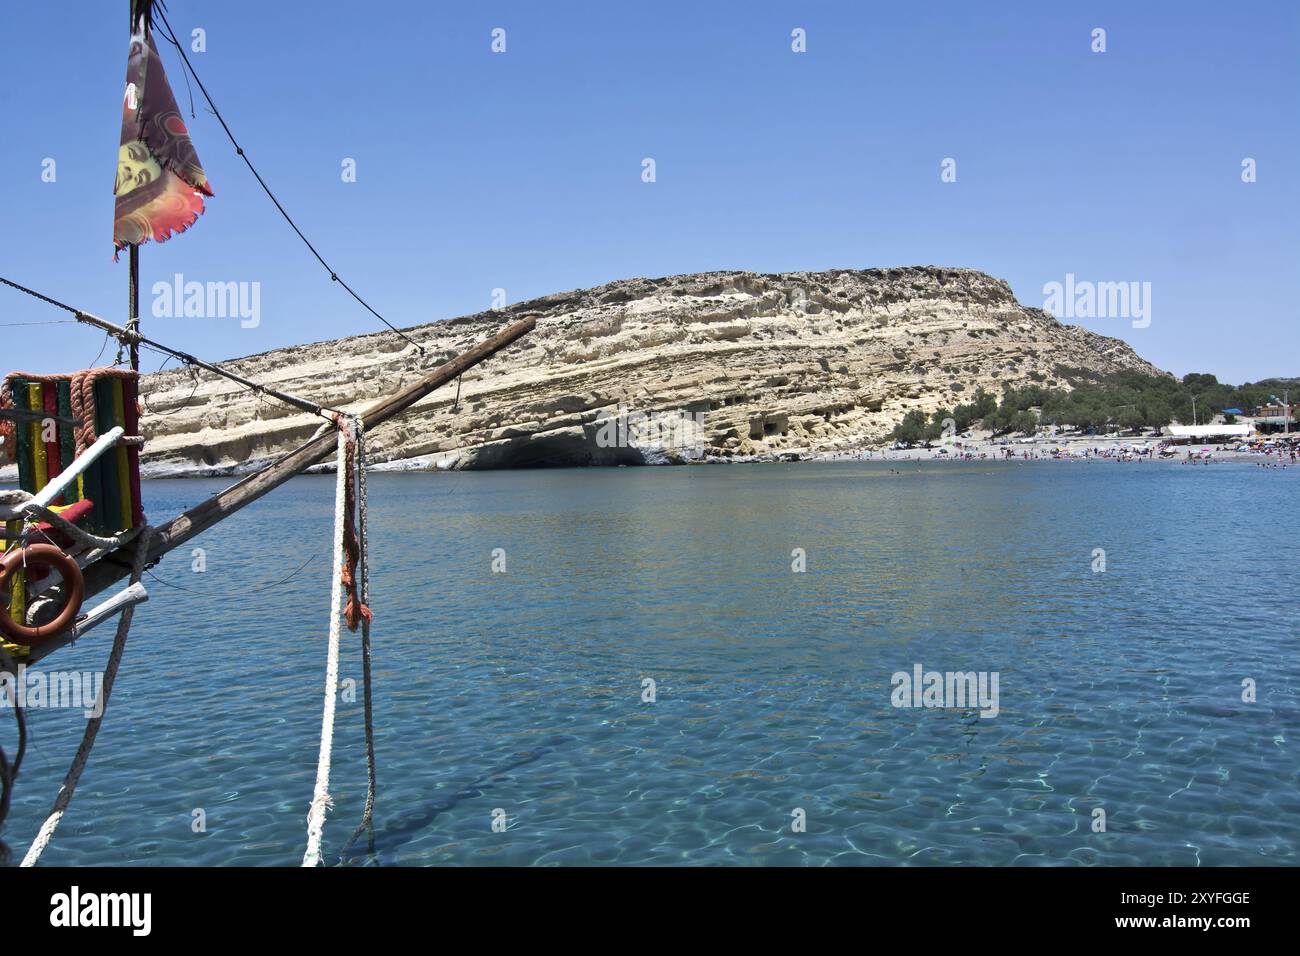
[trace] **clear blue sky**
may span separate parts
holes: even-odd
[[[1210,371],[1234,382],[1300,371],[1300,3],[1286,2],[589,3],[267,2],[171,0],[168,15],[180,34],[204,27],[209,48],[192,59],[236,135],[307,234],[359,292],[399,326],[487,309],[497,286],[513,301],[622,278],[726,269],[773,271],[922,264],[973,267],[1007,279],[1023,303],[1041,306],[1043,284],[1073,273],[1083,280],[1152,282],[1152,325],[1138,330],[1121,318],[1084,321],[1173,372]],[[113,183],[128,39],[127,0],[4,4],[0,11],[0,272],[108,318],[125,318],[126,262],[111,263]],[[381,327],[323,274],[244,169],[197,95],[191,132],[217,194],[191,232],[142,251],[146,329],[161,340],[216,359]],[[0,366],[38,371],[80,367],[92,361],[103,337],[73,326],[12,327],[12,323],[60,318],[47,307],[0,287]],[[233,319],[151,319],[149,285],[180,271],[188,280],[261,282],[261,327],[242,330]],[[178,55],[160,42],[172,86],[188,118],[188,100]],[[790,51],[792,28],[807,29],[807,54]],[[1107,53],[1090,52],[1092,28],[1107,29]],[[342,158],[357,159],[358,183],[341,182]],[[944,157],[957,159],[957,183],[939,182]],[[1241,183],[1242,158],[1258,161],[1258,182]],[[492,28],[507,30],[507,53],[491,53]],[[641,182],[642,158],[657,160],[657,183]],[[43,158],[57,160],[57,183],[41,182]]]

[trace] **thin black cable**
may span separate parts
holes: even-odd
[[[212,596],[229,596],[229,588],[216,591],[198,590],[175,584],[157,576],[151,569],[144,572],[151,578],[164,586],[194,594]],[[287,582],[297,575],[316,559],[317,555],[313,554],[301,565],[287,576],[278,581],[256,588],[242,590],[241,593],[246,594],[258,593],[269,590]]]
[[[188,71],[182,71],[183,80],[185,80],[192,119],[196,119],[192,90],[190,86]],[[175,43],[174,34],[168,24],[167,31],[171,36],[168,40]],[[160,10],[165,9],[165,5],[162,4],[160,0],[159,5]],[[147,26],[152,29],[152,22]],[[131,29],[134,30],[134,23]]]
[[[10,769],[11,777],[16,777],[23,761],[27,748],[28,736],[26,716],[24,708],[15,706],[15,714],[18,730],[18,747]]]
[[[80,310],[6,278],[0,275],[0,283],[11,287],[54,306],[69,312],[75,316],[81,315]]]
[[[338,282],[352,297],[391,330],[416,347],[420,354],[424,354],[424,348],[398,329],[365,301],[333,270],[299,228],[267,185],[236,140],[209,93],[194,69],[162,10],[158,8],[157,13],[166,29],[163,33],[165,39],[175,47],[187,69],[234,147],[262,188],[291,227],[329,274],[332,281]]]
[[[194,383],[194,387],[189,396],[176,408],[183,409],[190,407],[190,402],[196,393],[202,382],[193,366],[183,366],[190,369]],[[148,401],[153,392],[141,392],[139,398],[146,411],[152,414],[152,409]]]
[[[258,384],[249,382],[215,364],[202,362],[190,354],[158,345],[133,332],[128,339],[121,329],[115,333],[111,331],[106,334],[105,343],[95,361],[102,355],[110,336],[117,336],[121,345],[131,341],[140,348],[160,354],[171,355],[187,365],[202,367],[235,382],[243,388],[260,396],[268,394],[283,402],[313,413],[323,415],[326,411],[337,412],[337,410],[296,398]],[[84,312],[13,281],[0,276],[0,282],[54,306],[70,312],[80,319],[95,318]],[[121,364],[121,348],[115,364]]]
[[[13,780],[13,775],[3,747],[0,747],[0,832],[2,832],[3,826],[8,814]],[[11,851],[6,843],[0,838],[0,866],[9,867],[11,860]]]
[[[228,379],[241,388],[258,396],[264,399],[261,388],[244,384],[233,379]],[[171,353],[142,342],[139,347],[155,354],[171,357],[175,357]],[[186,362],[187,367],[194,368],[198,367]],[[196,384],[195,391],[197,391],[198,385]],[[190,393],[192,398],[194,393]]]
[[[9,760],[4,750],[0,747],[0,829],[2,829],[10,808],[14,782],[17,777],[27,749],[28,738],[25,711],[14,698],[14,710],[18,733],[17,749],[13,761]],[[10,853],[7,845],[0,839],[0,865],[8,866]]]
[[[185,408],[190,407],[190,403],[194,397],[202,383],[202,381],[198,375],[194,367],[190,366],[191,372],[193,376],[194,386],[190,394],[180,407]]]
[[[105,350],[110,339],[110,335],[106,331],[105,337],[101,346],[100,350],[95,359],[91,362],[89,367],[92,368],[96,367]]]

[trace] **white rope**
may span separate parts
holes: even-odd
[[[88,547],[110,550],[118,548],[131,540],[139,532],[136,528],[114,537],[102,537],[91,534],[68,520],[58,513],[33,501],[34,496],[26,492],[13,489],[8,489],[0,493],[0,504],[9,504],[19,506],[25,522],[33,522],[38,518],[49,523],[56,529]]]
[[[87,761],[105,714],[135,610],[134,603],[124,609],[119,620],[113,646],[106,666],[97,709],[99,714],[89,719],[82,740],[49,815],[41,827],[21,863],[21,868],[34,866],[49,843],[71,800]],[[131,578],[133,584],[139,582],[145,565],[153,529],[146,526],[137,539]]]
[[[309,810],[307,846],[302,866],[313,867],[320,865],[324,820],[331,801],[328,791],[333,729],[337,691],[339,645],[343,603],[342,569],[345,510],[345,495],[348,472],[346,465],[346,445],[348,437],[344,419],[340,416],[337,433],[337,468],[335,522],[333,541],[333,569],[331,587],[330,618],[322,727],[317,775],[313,797]]]

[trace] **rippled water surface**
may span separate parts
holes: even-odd
[[[1296,864],[1300,840],[1297,756],[1300,470],[1140,463],[902,464],[859,463],[371,476],[379,790],[374,840],[348,854],[350,864]],[[333,478],[301,477],[201,537],[207,572],[193,573],[188,549],[172,554],[145,580],[152,599],[139,610],[109,714],[73,805],[45,858],[51,864],[298,864],[315,773],[325,652]],[[33,742],[3,837],[20,852],[50,806],[85,723],[77,711],[32,711]],[[891,707],[891,674],[919,665],[939,671],[998,671],[1001,713]],[[340,702],[325,850],[335,863],[360,815],[366,782],[361,703]],[[225,483],[205,481],[146,482],[147,507],[155,521],[194,504]],[[48,669],[101,669],[112,638],[108,626],[45,662]],[[357,636],[346,635],[342,677],[360,678]],[[806,551],[807,573],[791,573],[793,549]],[[1256,681],[1258,701],[1242,702],[1243,679]],[[506,573],[491,573],[495,548],[505,549]],[[806,811],[807,832],[791,832],[795,808]],[[1092,832],[1093,809],[1105,809],[1106,833]],[[642,702],[644,679],[655,681],[656,702]],[[492,832],[495,809],[505,811],[507,832]],[[1106,571],[1093,572],[1095,548],[1105,549]],[[193,832],[194,810],[206,813],[206,832]]]

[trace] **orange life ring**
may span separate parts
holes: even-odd
[[[34,626],[12,620],[7,606],[0,603],[0,631],[17,643],[29,646],[36,646],[62,633],[74,623],[84,601],[84,579],[80,568],[74,559],[54,545],[38,543],[14,549],[0,559],[0,590],[4,590],[13,574],[26,564],[29,568],[35,565],[47,566],[57,570],[64,582],[65,603],[58,615],[48,623]]]

